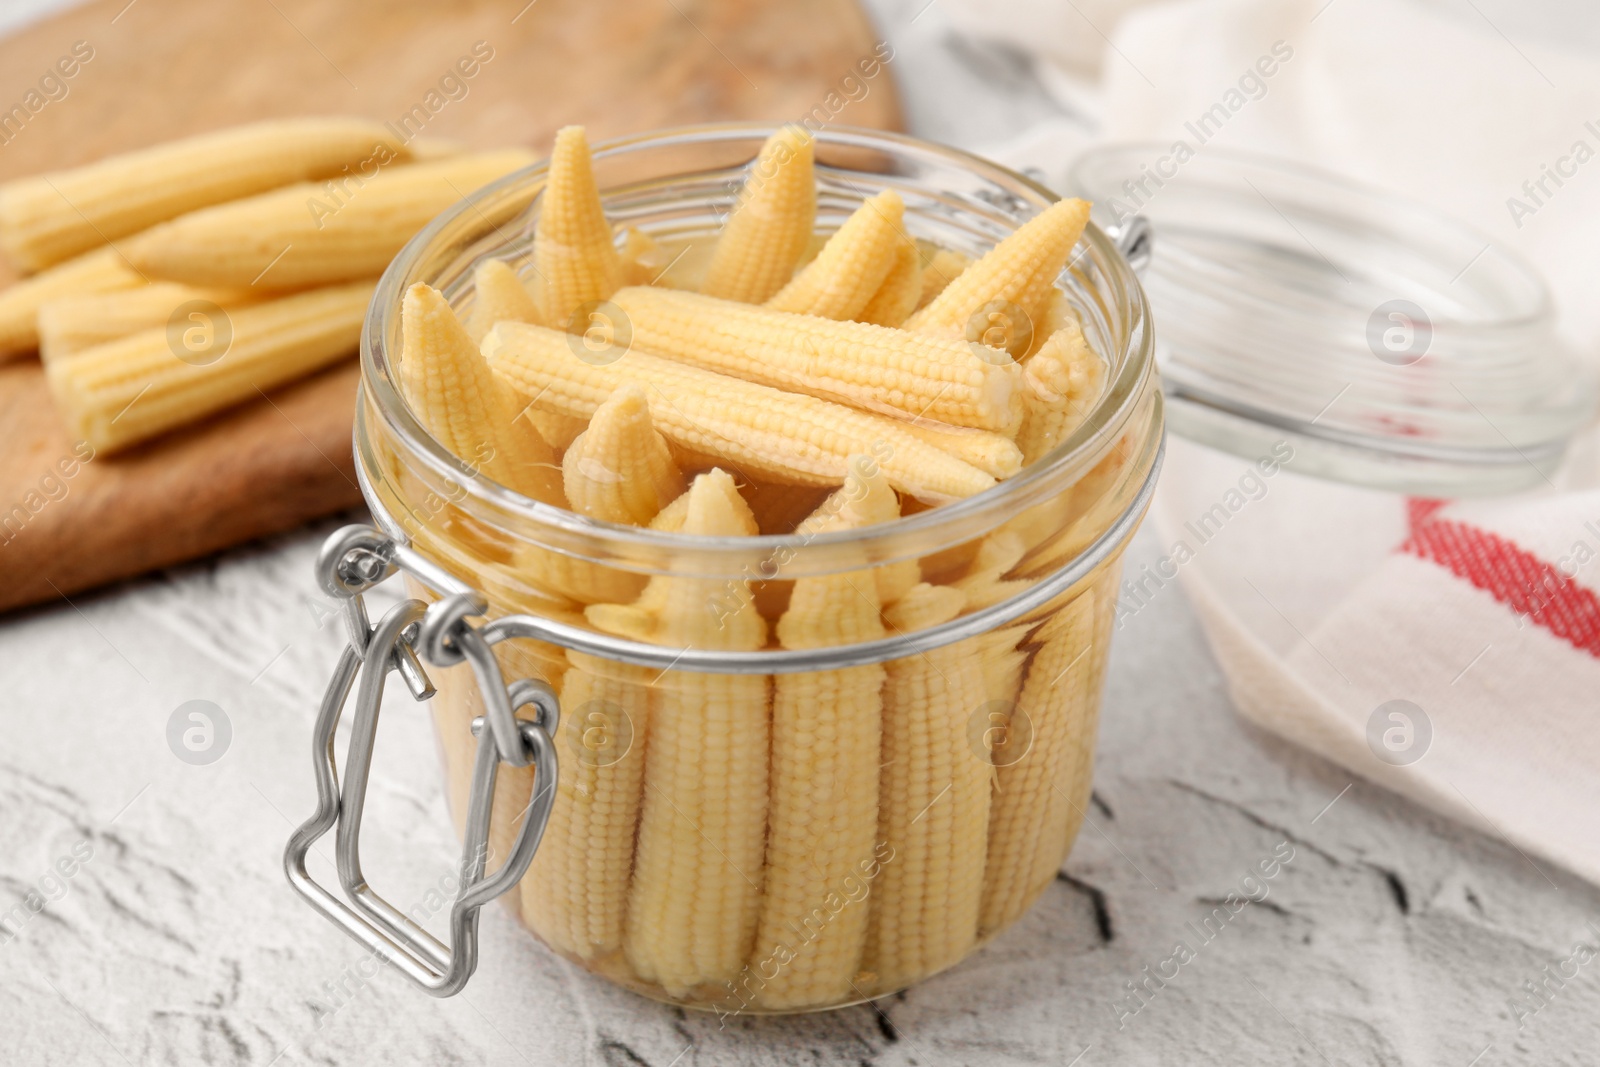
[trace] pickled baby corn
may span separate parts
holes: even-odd
[[[318,117],[268,121],[230,128],[104,159],[86,166],[19,179],[0,186],[0,250],[26,270],[38,270],[173,217],[205,207],[309,179],[328,178],[335,184],[357,184],[383,166],[408,155],[405,146],[382,123],[356,118]]]
[[[1094,661],[1096,592],[1088,589],[1044,624],[1037,638],[1038,646],[1017,704],[1029,721],[1028,751],[1016,758],[996,750],[997,782],[992,802],[979,929],[986,934],[1014,921],[1054,878],[1087,801],[1088,760],[1092,755],[1098,672]]]
[[[899,194],[887,189],[864,202],[828,240],[816,257],[764,305],[772,310],[817,316],[825,319],[854,320],[880,290],[907,239],[902,229],[904,206]]]
[[[963,272],[904,324],[910,330],[992,343],[986,336],[997,322],[1005,348],[1014,355],[1023,355],[1033,337],[1033,324],[1043,319],[1048,293],[1052,290],[1087,222],[1090,205],[1083,200],[1061,200],[1020,227]],[[1008,321],[1020,312],[1023,321]]]
[[[556,504],[562,500],[557,471],[550,448],[527,421],[515,418],[521,406],[492,373],[448,303],[436,289],[418,283],[407,290],[402,307],[402,348],[398,376],[407,399],[421,422],[444,446],[486,477],[537,500]]]
[[[1020,423],[1019,367],[1006,356],[955,338],[919,336],[901,330],[752,307],[698,294],[646,287],[620,289],[612,299],[628,318],[635,347],[749,380],[902,416],[927,417],[954,425],[1014,433]]]
[[[746,303],[763,303],[789,283],[795,267],[811,242],[815,225],[816,193],[813,165],[814,141],[808,131],[798,126],[788,126],[775,132],[766,142],[752,166],[741,195],[718,239],[700,290],[708,295]]]
[[[374,174],[327,214],[313,209],[324,194],[321,186],[306,182],[190,213],[158,225],[123,244],[122,249],[135,268],[152,278],[204,285],[295,288],[380,274],[407,241],[438,214],[481,186],[533,162],[532,154],[522,150],[502,150],[389,168]]]
[[[173,283],[156,283],[114,292],[62,298],[45,304],[38,313],[39,349],[41,359],[47,363],[95,346],[155,327],[165,327],[185,305],[193,305],[184,321],[198,322],[217,309],[230,309],[265,300],[274,294],[259,291],[228,289],[204,289]]]
[[[493,369],[532,404],[570,417],[587,418],[620,385],[631,380],[646,387],[657,428],[672,442],[693,451],[724,457],[738,467],[810,485],[842,485],[849,455],[885,446],[884,471],[893,487],[937,502],[965,497],[995,484],[991,476],[916,439],[891,420],[797,393],[791,393],[635,351],[602,366],[577,357],[568,346],[568,335],[534,326],[501,322],[486,336],[483,349]]]
[[[534,930],[554,948],[587,959],[617,952],[622,947],[629,883],[641,802],[653,672],[576,652],[568,652],[570,666],[560,691],[563,705],[557,795],[543,839],[521,887],[522,913]]]
[[[1106,362],[1090,349],[1074,319],[1050,336],[1042,348],[1027,360],[1024,367],[1024,421],[1016,439],[1025,462],[1032,463],[1066,440],[1089,415],[1104,390],[1107,374]]]
[[[581,514],[604,521],[643,526],[684,491],[684,480],[665,440],[654,427],[645,391],[635,383],[620,386],[595,412],[586,430],[577,437],[562,458],[563,482],[569,507]]]
[[[261,395],[264,391],[296,379],[355,351],[373,282],[365,281],[325,288],[242,308],[228,316],[232,340],[223,350],[217,322],[194,327],[203,340],[188,361],[177,356],[178,348],[166,327],[148,330],[51,363],[45,370],[57,406],[72,432],[106,453],[118,451],[163,432]]]
[[[970,639],[924,654],[888,661],[884,694],[879,836],[894,852],[877,877],[863,966],[872,976],[872,988],[893,990],[961,960],[975,943],[987,842],[991,769],[984,744],[989,734],[968,730],[973,715],[983,713],[986,684],[979,639]],[[960,611],[963,599],[959,591],[921,585],[910,591],[887,617],[899,631],[913,631],[949,621]]]
[[[478,344],[496,322],[504,320],[535,323],[540,321],[538,309],[532,296],[511,267],[502,260],[485,260],[474,270],[474,301],[468,318],[467,329],[474,344]]]
[[[592,171],[589,150],[582,126],[569,126],[558,130],[543,191],[534,248],[535,289],[543,323],[581,333],[588,321],[574,322],[574,316],[586,305],[605,300],[622,284],[623,266],[612,237]]]
[[[39,343],[38,318],[40,310],[49,302],[63,298],[131,289],[145,284],[147,279],[127,263],[117,250],[107,247],[60,264],[0,291],[0,362],[32,349]]]
[[[666,671],[655,682],[645,766],[645,784],[624,935],[624,953],[635,974],[675,995],[736,977],[752,949],[760,906],[767,809],[770,680],[766,677]],[[766,624],[753,607],[748,583],[658,575],[634,606],[594,605],[585,613],[595,628],[635,639],[695,647],[750,651],[766,644]],[[757,530],[753,518],[726,472],[714,471],[697,477],[691,488],[681,533],[710,536],[749,536]]]
[[[884,326],[899,327],[910,316],[918,304],[923,288],[920,252],[914,240],[902,232],[897,241],[894,262],[878,290],[854,318],[858,321]]]
[[[752,966],[772,956],[782,964],[757,990],[757,1002],[768,1009],[794,1008],[846,999],[860,965],[868,918],[866,870],[874,855],[884,666],[873,664],[837,670],[777,675],[774,679],[769,823],[764,892]],[[775,628],[782,647],[790,649],[821,648],[879,639],[885,634],[872,570],[796,579],[788,607]],[[851,529],[860,515],[852,510],[824,508],[819,515],[821,532]],[[839,492],[849,498],[866,494],[854,471],[870,468],[871,456],[851,457],[852,474]]]

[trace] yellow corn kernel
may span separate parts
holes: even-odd
[[[570,445],[562,460],[564,489],[571,509],[592,519],[643,526],[684,491],[684,480],[662,435],[654,428],[646,395],[642,387],[632,383],[622,386],[596,410],[586,430]]]
[[[762,1006],[775,1009],[817,1006],[847,999],[859,968],[867,927],[869,885],[865,876],[873,861],[877,823],[879,756],[884,666],[873,664],[837,670],[777,675],[774,680],[771,763],[771,791],[764,895],[751,967],[764,980],[755,997]],[[825,648],[879,639],[885,634],[872,572],[863,570],[795,580],[788,607],[775,628],[785,649]],[[851,529],[856,515],[826,507],[817,515],[821,532]],[[785,961],[770,980],[761,966],[768,957]],[[853,473],[840,493],[865,493]],[[852,471],[872,462],[870,457],[852,457]]]
[[[655,681],[644,775],[645,784],[624,935],[625,957],[636,974],[676,996],[713,983],[726,983],[739,973],[752,947],[760,905],[767,811],[770,680],[763,676],[709,674],[667,670]],[[766,624],[753,607],[748,582],[657,575],[633,606],[594,605],[585,614],[596,628],[630,638],[698,648],[751,651],[766,644]],[[728,473],[716,471],[698,477],[690,488],[681,532],[688,535],[745,536],[755,533],[755,522]]]
[[[235,309],[273,296],[268,292],[232,289],[203,289],[172,283],[155,283],[130,289],[51,300],[40,309],[38,317],[40,359],[48,363],[95,346],[156,327],[183,329],[200,326],[219,309]],[[185,314],[175,319],[181,309]]]
[[[1080,328],[1075,321],[1054,333],[1042,348],[1028,360],[1024,368],[1024,422],[1016,440],[1026,463],[1034,462],[1066,440],[1090,414],[1104,389],[1107,376],[1107,363],[1088,346]]]
[[[898,251],[908,239],[903,231],[904,204],[897,192],[886,190],[865,201],[827,241],[817,256],[764,305],[772,310],[813,315],[832,320],[854,320],[878,292],[897,260]]]
[[[949,425],[928,419],[917,419],[904,422],[902,427],[920,440],[981,470],[1001,481],[1019,472],[1023,466],[1023,453],[1016,443],[1004,435],[987,431]]]
[[[540,322],[538,309],[534,299],[510,265],[501,260],[485,260],[474,271],[474,297],[467,324],[468,333],[474,344],[478,344],[496,322],[504,320],[534,323]]]
[[[439,213],[483,185],[533,162],[531,154],[522,150],[503,150],[388,168],[366,179],[335,204],[321,184],[305,183],[196,211],[156,226],[122,245],[132,265],[151,277],[197,285],[295,288],[380,274],[408,240]]]
[[[560,773],[550,820],[521,890],[522,913],[532,927],[552,947],[588,960],[618,952],[622,948],[629,884],[641,803],[650,709],[650,681],[656,672],[570,651],[570,665],[562,684],[563,717],[559,747]]]
[[[151,329],[77,353],[45,368],[58,408],[73,433],[108,454],[263,394],[355,352],[364,315],[375,284],[367,281],[311,291],[239,309],[227,317],[232,339],[223,349],[219,323],[210,321],[194,328],[205,336],[199,348],[189,348],[181,359],[165,326]]]
[[[319,117],[268,121],[230,128],[112,157],[81,167],[15,180],[0,187],[0,250],[26,270],[37,270],[184,213],[307,179],[330,177],[335,185],[357,185],[380,167],[407,155],[404,145],[382,124],[364,119]]]
[[[1095,646],[1095,593],[1087,590],[1045,623],[1035,641],[1040,645],[1029,667],[1015,713],[1026,716],[1029,729],[1008,731],[1007,740],[1029,746],[1019,757],[1006,754],[1003,745],[995,750],[997,782],[991,810],[980,929],[984,934],[1012,923],[1053,880],[1087,802],[1097,705],[1098,673],[1092,652]]]
[[[445,448],[481,474],[513,490],[546,503],[560,503],[559,473],[549,447],[527,421],[514,418],[521,405],[492,373],[449,304],[438,291],[419,283],[408,288],[402,307],[402,349],[398,376],[407,398],[420,421]]]
[[[824,532],[833,524],[841,524],[845,528],[865,527],[893,521],[901,517],[900,503],[881,466],[873,456],[859,455],[850,458],[847,481],[796,528],[795,533],[809,537]],[[895,605],[909,590],[920,583],[920,567],[916,558],[877,564],[871,570],[880,604],[885,607]]]
[[[118,251],[110,247],[91,252],[0,290],[0,361],[33,349],[39,342],[38,315],[46,303],[63,298],[132,289],[145,284],[146,280],[124,260]]]
[[[701,286],[702,293],[730,300],[758,304],[772,297],[790,281],[794,268],[809,246],[815,226],[816,202],[813,137],[802,127],[788,125],[770,136],[753,164],[738,201],[719,236]]]
[[[895,259],[878,290],[854,318],[862,322],[898,328],[912,314],[921,296],[923,284],[919,250],[914,240],[902,232],[896,245]]]
[[[1015,356],[1025,352],[1033,337],[1033,324],[1042,319],[1048,292],[1053,288],[1087,222],[1089,203],[1079,199],[1061,200],[1023,225],[950,283],[937,297],[907,320],[906,329],[979,341],[988,330],[986,309],[998,307],[1006,319],[1004,345]],[[1023,322],[1008,321],[1020,310]]]
[[[536,274],[535,290],[543,321],[557,328],[582,332],[574,326],[573,318],[586,304],[606,300],[621,284],[623,270],[602,205],[583,127],[570,125],[557,132],[542,197],[534,250]]]
[[[1014,433],[1020,422],[1020,369],[1007,355],[953,338],[914,335],[901,330],[854,322],[841,322],[738,304],[699,294],[649,287],[630,287],[617,292],[612,301],[627,318],[634,347],[750,380],[898,416],[924,417],[955,425]]]
[[[970,729],[973,717],[984,712],[986,684],[980,639],[969,639],[927,653],[889,662],[884,694],[879,836],[893,852],[877,875],[863,967],[871,974],[873,991],[895,990],[957,962],[974,946],[985,863],[991,786],[987,731]],[[955,602],[936,594],[920,594],[917,587],[896,606],[899,624],[910,631],[948,622],[960,609],[960,593],[951,589]]]
[[[920,309],[928,304],[971,264],[971,258],[955,250],[937,249],[922,270],[920,280],[920,288],[916,307]]]
[[[787,392],[635,351],[603,365],[579,358],[568,345],[569,335],[525,324],[499,323],[485,339],[483,350],[493,368],[518,392],[540,407],[573,418],[588,418],[619,385],[632,380],[647,388],[655,425],[671,442],[689,450],[719,456],[741,469],[802,484],[842,485],[850,454],[881,451],[884,471],[893,488],[938,502],[966,497],[996,484],[991,476],[916,439],[891,420],[805,395]]]

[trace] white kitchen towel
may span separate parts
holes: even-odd
[[[1180,580],[1202,618],[1242,715],[1359,773],[1510,842],[1533,862],[1540,856],[1600,883],[1600,450],[1591,429],[1551,488],[1513,498],[1468,502],[1416,500],[1301,475],[1288,442],[1261,458],[1235,457],[1174,438],[1152,516],[1164,550],[1154,565],[1126,575],[1118,621],[1122,640],[1136,640],[1142,611]],[[1600,60],[1533,35],[1491,0],[1192,0],[1154,5],[1131,0],[941,0],[957,26],[1033,52],[1050,85],[1099,123],[1090,136],[1068,123],[1043,127],[991,152],[1014,165],[1038,166],[1059,183],[1075,154],[1094,141],[1156,140],[1272,153],[1367,181],[1444,209],[1518,250],[1551,280],[1564,333],[1592,360],[1600,351],[1600,104]],[[1202,145],[1189,127],[1220,103],[1227,116]],[[1600,40],[1600,12],[1593,12],[1579,34]]]

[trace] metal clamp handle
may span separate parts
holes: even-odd
[[[330,535],[318,556],[317,574],[321,588],[345,601],[349,638],[325,693],[314,729],[313,764],[318,793],[317,810],[290,838],[283,861],[290,884],[323,915],[434,996],[452,996],[463,988],[477,966],[477,917],[482,906],[514,886],[526,872],[548,822],[558,776],[553,735],[559,723],[559,704],[555,692],[540,679],[522,679],[507,686],[491,647],[499,637],[473,628],[467,619],[484,613],[487,605],[474,594],[451,595],[431,605],[407,599],[388,611],[374,628],[369,623],[362,594],[395,573],[409,568],[394,542],[370,527],[350,526]],[[470,661],[484,700],[486,715],[473,720],[472,731],[479,741],[472,774],[460,868],[460,892],[450,912],[448,944],[439,941],[370,888],[362,872],[359,845],[361,823],[385,681],[390,670],[400,672],[415,700],[427,700],[435,692],[417,656],[436,666]],[[501,763],[533,767],[535,788],[509,856],[493,874],[485,877],[495,785]],[[311,878],[305,865],[310,850],[330,830],[336,830],[336,866],[344,900]],[[341,792],[334,747],[336,730],[353,687],[358,691]],[[517,718],[516,711],[531,705],[537,712],[532,719]]]

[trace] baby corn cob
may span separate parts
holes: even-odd
[[[700,290],[708,295],[756,305],[769,299],[788,283],[795,267],[811,241],[815,223],[816,193],[813,165],[814,141],[803,127],[787,126],[774,133],[765,143],[746,180],[745,187],[716,244]]]
[[[898,252],[907,239],[902,228],[904,204],[897,192],[886,190],[865,201],[828,240],[817,256],[764,305],[772,310],[813,315],[832,320],[854,320],[878,292],[898,258]]]
[[[1019,916],[1054,878],[1087,799],[1088,763],[1092,756],[1098,677],[1094,661],[1096,595],[1085,591],[1046,623],[1038,636],[1039,645],[1017,704],[1030,721],[1029,749],[1017,758],[996,750],[997,782],[992,805],[980,924],[983,933],[1003,927]]]
[[[962,427],[957,427],[927,419],[915,419],[900,424],[906,431],[926,443],[962,460],[1000,480],[1004,480],[1019,472],[1023,466],[1023,453],[1016,443],[1002,434]]]
[[[980,639],[969,639],[928,653],[890,661],[884,695],[879,835],[894,851],[878,875],[864,961],[875,991],[891,991],[958,962],[975,943],[982,886],[991,790],[987,732],[969,730],[972,717],[983,712],[986,685]],[[960,592],[952,590],[956,604],[938,594],[919,595],[915,589],[896,606],[897,624],[910,631],[944,623],[959,611]]]
[[[113,292],[63,298],[46,303],[38,313],[40,358],[48,363],[98,345],[156,327],[165,327],[184,304],[196,304],[195,312],[203,317],[214,308],[231,309],[264,300],[273,294],[249,290],[201,289],[174,283],[156,283]]]
[[[39,311],[49,302],[63,298],[131,289],[145,284],[146,280],[124,260],[118,251],[108,247],[84,255],[14,284],[0,292],[0,361],[35,348],[39,341],[38,324]]]
[[[858,321],[884,326],[897,327],[903,324],[917,306],[923,287],[920,253],[914,240],[902,232],[897,242],[894,262],[878,290],[854,318]]]
[[[728,982],[739,973],[752,947],[759,910],[767,810],[770,679],[763,677],[666,671],[656,682],[645,762],[645,785],[624,936],[625,956],[636,974],[678,997],[699,986]],[[752,651],[766,644],[766,625],[752,605],[748,583],[658,575],[634,606],[594,605],[585,613],[596,628],[631,638],[705,648]],[[728,474],[716,470],[694,480],[681,532],[709,536],[753,535],[756,524]]]
[[[1008,324],[1007,350],[1021,356],[1033,336],[1032,324],[1042,320],[1048,295],[1088,221],[1089,204],[1079,199],[1061,200],[1023,225],[960,275],[904,324],[908,330],[980,340],[988,328],[984,308],[1005,305],[1019,309],[1028,322]]]
[[[402,350],[398,375],[408,399],[422,424],[451,452],[480,473],[520,493],[548,503],[561,502],[557,471],[550,448],[527,421],[514,418],[521,405],[492,373],[448,303],[438,291],[419,283],[408,288],[402,307]]]
[[[554,327],[581,333],[588,320],[575,324],[572,317],[586,304],[606,300],[621,285],[623,269],[596,185],[583,127],[569,126],[557,131],[546,184],[543,192],[534,250],[537,301],[544,321]]]
[[[372,171],[407,154],[404,145],[380,123],[361,119],[323,117],[269,121],[231,128],[101,160],[86,166],[12,181],[0,187],[0,249],[26,270],[38,270],[180,214],[307,179],[326,177],[357,185]]]
[[[641,802],[653,672],[576,652],[569,652],[570,667],[563,681],[559,785],[547,829],[521,890],[522,912],[534,929],[553,948],[587,959],[616,952],[622,947],[630,875]]]
[[[887,454],[881,463],[892,486],[905,492],[939,501],[967,497],[995,484],[989,475],[916,439],[891,420],[797,393],[791,393],[635,351],[603,367],[576,357],[568,346],[568,335],[526,324],[499,323],[485,339],[483,349],[491,365],[515,389],[540,407],[574,418],[587,418],[623,382],[635,381],[647,388],[656,426],[669,440],[691,451],[718,455],[740,468],[807,485],[842,485],[849,455],[881,448]]]
[[[1086,418],[1103,391],[1107,374],[1106,362],[1090,349],[1076,321],[1072,321],[1052,335],[1041,349],[1027,360],[1024,369],[1024,423],[1016,438],[1025,462],[1032,463],[1064,441]]]
[[[858,528],[889,522],[902,517],[899,500],[877,460],[873,456],[859,455],[850,459],[846,482],[816,509],[815,513],[799,524],[795,532],[808,537],[826,531],[831,523],[841,524],[845,528]],[[880,605],[893,606],[913,587],[920,583],[920,568],[917,560],[909,559],[874,565],[871,570]]]
[[[468,332],[474,344],[478,344],[496,322],[504,320],[534,323],[540,322],[539,312],[534,299],[512,268],[503,260],[486,260],[478,265],[474,273],[474,301],[467,323]]]
[[[771,789],[765,891],[751,967],[758,970],[768,956],[788,960],[758,991],[757,1003],[776,1010],[837,1002],[848,997],[861,960],[868,915],[866,870],[873,859],[877,819],[883,666],[874,664],[837,670],[781,675],[775,677],[772,720]],[[879,639],[885,634],[871,570],[796,579],[788,608],[775,628],[781,645],[789,649],[821,648]],[[838,508],[818,515],[822,531],[850,529],[858,516]],[[854,473],[840,492],[854,497],[866,493]],[[852,457],[852,471],[869,468],[871,457]]]
[[[632,226],[623,228],[623,247],[620,252],[622,263],[622,285],[641,285],[656,284],[673,261],[654,238]]]
[[[321,289],[239,309],[231,315],[231,343],[219,359],[201,365],[178,358],[168,328],[155,328],[87,350],[51,364],[45,369],[56,403],[72,432],[106,453],[111,453],[252,398],[354,352],[373,283],[368,281]]]
[[[571,509],[592,518],[610,522],[644,526],[684,491],[684,480],[663,437],[654,428],[644,389],[632,383],[622,386],[596,410],[586,430],[570,445],[562,460],[564,488]]]
[[[151,277],[201,285],[295,288],[380,274],[405,243],[432,218],[474,190],[533,161],[530,153],[520,150],[502,150],[386,169],[365,180],[342,204],[325,212],[316,209],[326,195],[319,184],[303,183],[194,212],[163,223],[126,242],[123,248],[133,266]]]
[[[917,308],[926,306],[972,263],[971,258],[961,253],[946,249],[938,249],[922,269]]]
[[[620,289],[612,299],[631,323],[632,341],[637,348],[739,377],[892,414],[926,417],[955,425],[1014,433],[1020,423],[1019,369],[1008,357],[955,338],[917,336],[900,330],[752,307],[699,294],[647,287]]]

